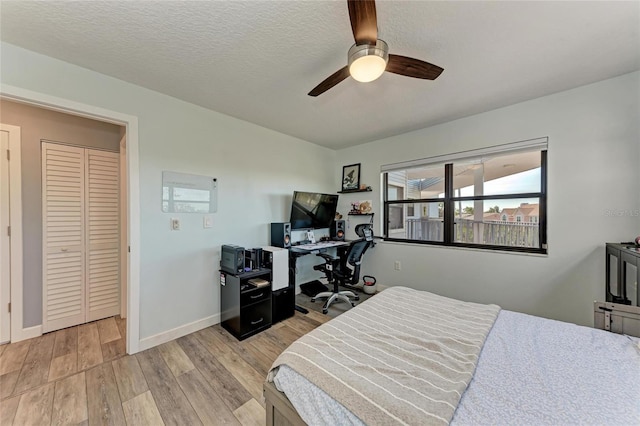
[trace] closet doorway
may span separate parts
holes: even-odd
[[[120,153],[43,141],[42,146],[42,204],[43,234],[43,310],[42,333],[121,314],[120,218],[121,214],[120,189]]]

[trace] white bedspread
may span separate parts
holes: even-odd
[[[502,310],[499,315],[483,347],[474,376],[460,402],[451,423],[459,425],[498,425],[509,424],[532,425],[588,424],[609,425],[640,425],[640,350],[637,346],[639,340],[595,329]],[[311,425],[363,425],[362,421],[302,376],[287,367],[281,367],[274,381],[277,387],[285,393],[305,421]]]
[[[275,360],[272,370],[283,364],[300,373],[366,423],[374,424],[448,424],[452,417],[460,399],[472,377],[484,342],[499,312],[499,306],[464,302],[404,287],[394,287],[387,290],[312,331],[295,342]]]
[[[551,425],[640,425],[640,350],[637,346],[638,340],[605,331],[503,310],[500,314],[485,344],[473,379],[458,406],[451,424],[466,425],[490,424]]]

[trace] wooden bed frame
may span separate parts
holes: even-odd
[[[306,425],[284,393],[280,392],[272,382],[265,382],[263,386],[263,394],[265,399],[266,421],[266,426],[301,426]]]

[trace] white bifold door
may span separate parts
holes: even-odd
[[[43,251],[43,333],[119,314],[120,310],[119,217],[119,157],[117,153],[43,142],[42,147]]]

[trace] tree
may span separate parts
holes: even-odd
[[[463,211],[464,214],[470,214],[468,215],[474,214],[474,207],[470,206],[468,206],[464,208]]]
[[[500,213],[500,207],[496,205],[496,206],[489,208],[488,213]]]

